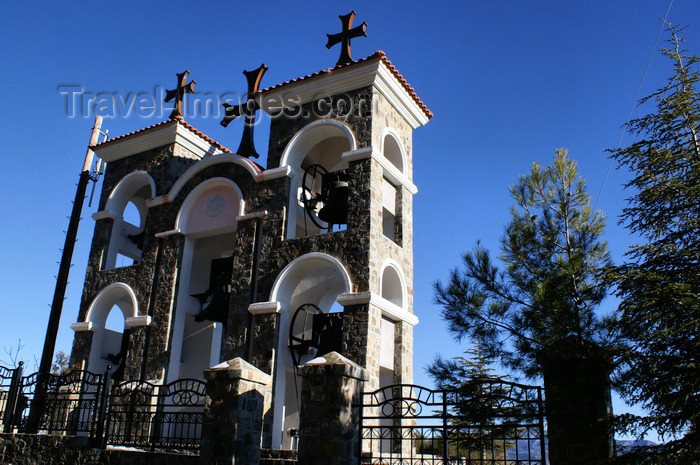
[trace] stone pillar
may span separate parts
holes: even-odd
[[[270,376],[240,358],[235,358],[203,372],[206,382],[206,399],[202,432],[202,441],[200,449],[200,465],[257,465],[260,461],[260,446],[264,412],[270,407],[272,381]]]
[[[359,403],[363,384],[367,379],[366,370],[336,352],[332,352],[313,360],[300,367],[302,382],[300,413],[300,437],[298,455],[298,465],[315,465],[322,464],[345,465],[357,465],[359,456],[359,409],[353,409],[353,403]]]
[[[538,362],[542,368],[545,391],[545,406],[548,428],[549,450],[549,462],[553,465],[584,465],[601,462],[613,456],[613,440],[611,420],[612,410],[609,375],[611,366],[602,349],[591,343],[581,343],[572,338],[557,343],[538,353]]]

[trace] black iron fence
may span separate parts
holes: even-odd
[[[205,383],[195,379],[181,379],[166,385],[157,385],[143,381],[126,381],[114,385],[111,392],[109,409],[107,415],[106,439],[109,444],[148,448],[192,449],[200,446],[205,395]]]
[[[541,388],[499,380],[482,381],[477,391],[467,392],[435,390],[413,385],[394,385],[363,394],[360,412],[361,464],[373,465],[546,465],[543,400]]]
[[[49,434],[69,434],[89,437],[96,446],[119,445],[153,449],[194,449],[200,446],[205,394],[205,382],[193,379],[182,379],[166,385],[160,385],[142,381],[111,382],[108,370],[101,375],[85,371],[73,371],[60,375],[51,374],[48,378],[47,393],[42,406],[44,411],[36,413],[38,432]],[[28,420],[39,381],[38,372],[24,377],[22,363],[15,369],[0,367],[0,419],[3,432],[28,432]]]

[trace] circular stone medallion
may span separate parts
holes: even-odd
[[[224,209],[226,202],[224,198],[220,195],[216,195],[211,198],[207,204],[206,208],[206,212],[209,217],[215,217],[219,215]]]

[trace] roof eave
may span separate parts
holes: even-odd
[[[270,115],[275,115],[283,108],[294,107],[326,97],[340,94],[365,87],[371,86],[385,97],[404,118],[413,129],[425,125],[431,118],[406,89],[404,85],[386,65],[379,55],[370,59],[339,68],[309,76],[264,90],[258,97],[260,107]]]
[[[202,138],[182,124],[175,121],[169,121],[164,124],[156,126],[94,146],[93,149],[96,155],[106,162],[110,162],[162,146],[173,144],[179,144],[198,158],[223,152],[220,147]]]

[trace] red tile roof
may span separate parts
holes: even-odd
[[[428,118],[432,118],[433,114],[421,100],[417,95],[413,87],[409,85],[405,78],[399,72],[386,56],[384,52],[380,50],[365,58],[346,64],[337,65],[336,67],[327,69],[302,77],[294,79],[260,90],[259,93],[263,93],[280,88],[287,85],[327,74],[339,69],[350,67],[354,65],[376,59],[380,59],[389,70],[405,89]]]
[[[180,124],[201,138],[215,147],[226,153],[232,153],[232,151],[212,139],[185,121],[182,116],[176,116],[175,118],[164,121],[145,128],[122,135],[115,138],[106,140],[95,145],[93,148],[104,146],[116,141],[132,135],[140,133],[162,126],[170,124]]]

